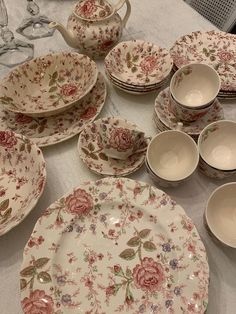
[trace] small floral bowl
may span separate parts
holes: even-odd
[[[232,182],[223,185],[217,188],[211,195],[207,203],[205,214],[205,221],[207,226],[210,230],[213,235],[222,243],[226,245],[231,247],[236,248],[236,227],[235,229],[236,221],[236,182]]]
[[[105,68],[107,73],[116,80],[129,85],[136,86],[146,86],[159,84],[168,77],[172,69],[173,63],[169,53],[165,48],[161,48],[154,44],[140,40],[134,40],[120,43],[109,52],[105,59]]]
[[[198,145],[200,156],[199,170],[209,177],[221,179],[232,175],[236,173],[236,144],[235,140],[236,136],[236,122],[228,120],[222,120],[220,121],[216,121],[210,124],[203,129],[199,136],[198,141]]]
[[[221,84],[220,79],[218,74],[212,67],[205,64],[196,63],[184,66],[177,71],[176,71],[171,80],[170,85],[170,91],[173,98],[176,103],[186,109],[200,109],[208,107],[212,104],[219,92]]]
[[[147,150],[146,163],[151,171],[149,171],[159,184],[165,186],[166,184],[175,186],[189,178],[194,172],[197,167],[199,160],[199,156],[197,146],[193,139],[185,133],[178,130],[170,130],[159,133],[151,140]]]
[[[4,78],[0,84],[0,102],[4,105],[7,110],[17,113],[22,113],[29,116],[38,117],[44,117],[58,114],[68,109],[72,106],[92,89],[96,82],[98,73],[96,63],[86,56],[77,53],[65,52],[60,53],[50,54],[42,57],[36,58],[19,66],[12,71]]]

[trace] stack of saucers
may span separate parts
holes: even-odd
[[[172,59],[169,53],[165,48],[161,48],[152,43],[139,40],[134,40],[120,43],[111,50],[105,59],[105,68],[107,76],[113,85],[126,92],[133,94],[143,94],[162,89],[168,84],[170,75],[172,69],[173,63]]]

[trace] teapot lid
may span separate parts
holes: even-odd
[[[74,10],[74,14],[80,18],[85,20],[92,21],[97,21],[105,19],[112,15],[114,11],[113,7],[105,0],[80,0],[76,5]]]

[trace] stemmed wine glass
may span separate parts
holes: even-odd
[[[34,45],[24,42],[14,38],[13,32],[9,30],[8,25],[8,17],[7,10],[5,5],[4,0],[0,0],[0,35],[4,43],[4,44],[0,45],[0,64],[11,67],[24,62],[33,58],[34,50]]]
[[[30,17],[23,20],[21,24],[16,30],[16,31],[30,40],[40,38],[52,36],[55,30],[56,29],[51,29],[47,26],[51,21],[48,17],[41,15],[40,14],[40,9],[36,2],[33,0],[27,0],[27,6],[26,8],[28,12],[31,16]]]

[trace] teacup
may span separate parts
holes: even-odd
[[[232,182],[223,185],[217,188],[211,195],[207,203],[205,214],[205,221],[207,226],[212,234],[221,242],[226,245],[231,247],[236,248],[236,227],[235,229],[236,221],[236,182]]]
[[[210,177],[219,179],[223,178],[228,177],[236,173],[236,140],[235,142],[236,134],[236,122],[228,120],[220,120],[212,123],[205,127],[200,134],[198,140],[198,145],[200,157],[199,168],[201,172]]]
[[[174,99],[170,92],[170,109],[179,120],[188,122],[192,122],[197,120],[203,117],[209,110],[214,103],[214,102],[208,106],[203,108],[196,108],[198,109],[188,108],[184,107],[174,100]]]
[[[103,150],[104,154],[111,158],[124,160],[136,153],[140,153],[146,151],[148,143],[148,139],[142,131],[138,130],[136,126],[132,126],[132,124],[124,119],[115,117],[106,119],[105,118],[101,125],[100,130],[100,135],[101,143]]]
[[[175,186],[189,178],[194,172],[198,165],[199,157],[197,146],[193,139],[187,134],[178,130],[169,130],[160,133],[155,136],[150,142],[148,146],[146,158],[147,162],[146,161],[147,165],[150,169],[151,175],[154,180],[159,184],[165,186]]]
[[[215,69],[210,66],[205,64],[196,63],[184,66],[177,71],[175,73],[171,79],[170,86],[171,101],[175,108],[176,113],[179,118],[184,121],[194,121],[205,114],[206,114],[212,105],[219,92],[221,83],[220,78],[218,74]]]

